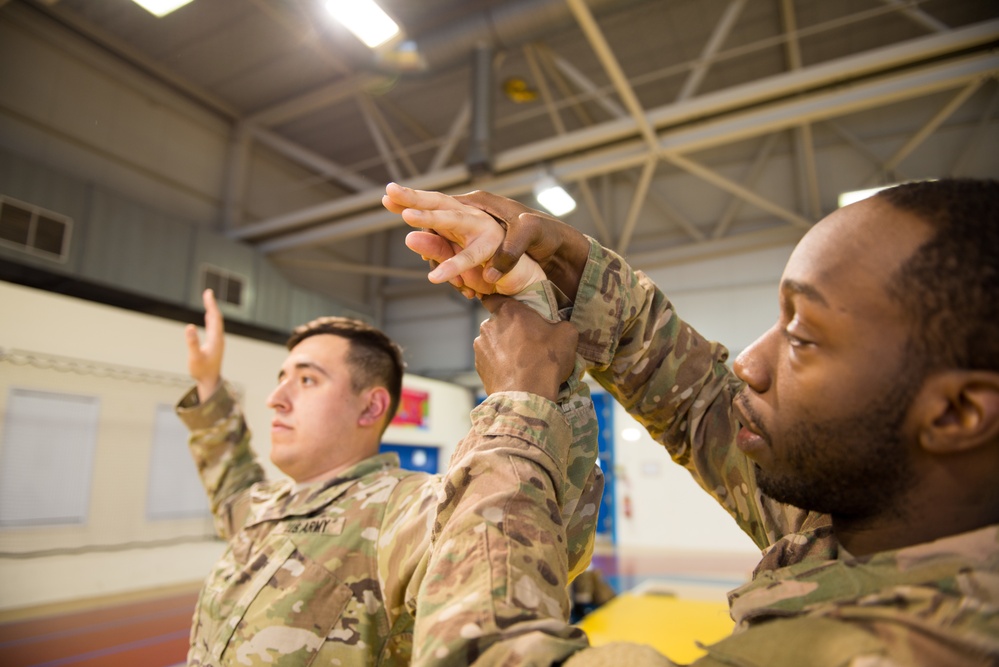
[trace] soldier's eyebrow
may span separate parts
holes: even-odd
[[[296,370],[313,370],[326,377],[330,377],[329,373],[317,363],[309,361],[299,361],[294,364],[293,368]],[[280,381],[287,375],[286,371],[282,368],[278,374],[278,381]]]
[[[829,308],[829,303],[821,293],[812,285],[791,279],[784,279],[781,284],[781,292],[788,298],[793,295],[800,295],[811,301]]]

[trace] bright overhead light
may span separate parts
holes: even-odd
[[[383,44],[400,33],[399,25],[373,0],[327,0],[326,7],[332,16],[370,48],[374,48]]]
[[[162,17],[193,1],[191,0],[132,0],[136,3],[157,17]]]
[[[562,186],[551,176],[546,175],[539,180],[535,186],[534,193],[539,203],[554,216],[564,215],[575,209],[577,203]]]
[[[889,184],[867,189],[841,193],[838,199],[839,207],[843,207],[856,202],[867,198],[883,190],[889,189],[901,184],[902,182]],[[938,180],[934,178],[920,179],[920,180],[931,181]],[[913,181],[904,181],[907,182],[915,182]]]
[[[867,189],[845,192],[839,195],[838,202],[840,208],[867,198],[882,190],[892,187],[894,185],[886,185]]]

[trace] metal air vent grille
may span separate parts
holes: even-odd
[[[65,263],[68,256],[72,225],[72,218],[0,194],[0,244],[34,256]]]

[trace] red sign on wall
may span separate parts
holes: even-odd
[[[397,426],[424,428],[428,428],[429,406],[429,392],[404,388],[402,390],[399,408],[391,424]]]

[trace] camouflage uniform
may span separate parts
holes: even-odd
[[[632,271],[620,257],[593,241],[571,319],[580,331],[579,351],[593,375],[736,520],[764,552],[751,582],[729,594],[732,615],[737,625],[733,636],[711,646],[697,665],[802,666],[999,665],[999,525],[929,543],[863,557],[852,557],[837,544],[830,517],[779,503],[760,494],[751,462],[733,445],[739,428],[731,402],[742,386],[725,364],[728,353],[721,345],[705,340],[677,316],[667,299],[644,274]]]
[[[571,537],[593,538],[603,478],[595,463],[597,427],[588,388],[582,381],[583,365],[578,357],[574,373],[561,389],[556,403],[520,391],[501,394],[518,400],[534,414],[498,412],[493,419],[473,425],[473,433],[487,439],[482,443],[471,435],[458,445],[451,462],[445,494],[438,508],[433,532],[434,547],[419,594],[413,665],[458,666],[470,664],[520,666],[550,664],[551,656],[567,656],[588,643],[582,631],[568,624],[570,605],[567,584],[589,558],[593,543]],[[570,317],[567,300],[550,282],[521,296],[542,313],[551,305],[550,319]],[[585,531],[572,526],[577,522],[586,522]],[[490,432],[482,431],[480,424],[489,424]]]
[[[594,464],[597,452],[595,415],[584,386],[577,383],[554,403],[526,393],[504,392],[491,396],[472,412],[472,429],[461,444],[445,476],[402,471],[394,454],[379,455],[358,463],[330,481],[296,485],[289,480],[267,482],[250,448],[250,435],[231,389],[225,385],[201,405],[194,389],[182,398],[176,410],[192,432],[190,446],[210,501],[219,535],[228,541],[228,548],[204,584],[193,620],[188,665],[225,665],[402,665],[410,663],[418,593],[430,559],[437,504],[469,493],[502,497],[541,478],[557,480],[558,500],[524,507],[524,533],[509,519],[492,538],[489,548],[504,549],[504,544],[534,533],[533,514],[558,525],[551,538],[559,540],[561,592],[547,591],[545,612],[559,609],[569,568],[574,575],[586,569],[591,553],[603,476]],[[524,572],[516,584],[530,590],[549,590],[553,575],[543,567]],[[479,532],[467,531],[443,546],[458,553],[482,542]],[[465,642],[479,643],[445,619],[441,629],[457,639],[448,645],[459,655]],[[445,586],[420,598],[420,605],[438,608],[452,597]],[[522,297],[551,317],[544,285]],[[518,541],[509,551],[522,552],[526,547]],[[479,505],[491,518],[495,510]]]

